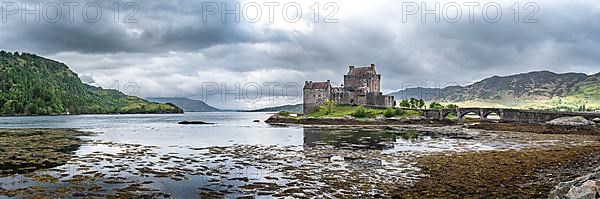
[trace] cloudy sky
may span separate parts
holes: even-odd
[[[37,11],[24,11],[35,9],[35,1],[28,0],[26,5],[18,1],[2,1],[2,22],[0,26],[0,48],[8,51],[31,52],[63,62],[80,75],[84,82],[109,88],[117,88],[127,93],[145,97],[186,97],[205,100],[219,108],[254,108],[271,105],[299,103],[298,88],[306,80],[330,80],[340,84],[348,65],[364,66],[374,63],[383,77],[383,90],[388,92],[415,85],[434,86],[457,83],[466,84],[494,75],[506,75],[537,70],[548,70],[556,72],[581,72],[591,74],[600,71],[600,0],[545,0],[527,4],[529,1],[404,1],[390,0],[368,1],[326,0],[279,1],[277,5],[269,1],[210,1],[188,0],[150,1],[86,1],[73,6],[73,2],[57,1],[41,1]],[[421,15],[427,10],[434,10],[438,2],[439,23],[434,14]],[[258,86],[262,94],[259,99],[245,96],[256,96]],[[236,11],[224,11],[235,9],[237,2],[241,7]]]

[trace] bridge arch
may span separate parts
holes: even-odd
[[[466,116],[469,114],[473,114],[479,117],[478,119],[482,119],[482,114],[481,116],[480,112],[472,110],[467,110],[469,111],[462,112],[462,110],[460,116],[458,116],[459,119],[463,120],[465,119],[465,115]]]
[[[456,110],[446,110],[444,111],[443,111],[441,115],[441,119],[449,119],[451,120],[458,119],[456,112]]]
[[[499,112],[494,111],[490,111],[490,112],[485,113],[482,118],[482,119],[491,120],[501,120],[502,118]]]

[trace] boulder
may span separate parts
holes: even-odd
[[[584,182],[581,186],[572,187],[569,191],[565,196],[568,198],[573,199],[594,199],[598,198],[599,194],[600,186],[600,181],[596,180],[589,180]]]
[[[594,125],[594,123],[582,117],[562,117],[560,118],[559,118],[546,122],[546,124],[564,126],[581,126]]]
[[[593,121],[591,122],[597,123],[595,124],[600,124],[600,118],[595,118],[591,120]]]
[[[571,181],[559,183],[550,194],[548,198],[551,199],[595,199],[600,197],[600,166],[594,173],[583,176]]]

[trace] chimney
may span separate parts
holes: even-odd
[[[373,70],[375,68],[375,64],[371,64],[370,66]]]
[[[349,68],[351,70],[353,70],[355,66],[350,65]]]
[[[307,81],[305,81],[305,85],[309,84],[309,82]]]

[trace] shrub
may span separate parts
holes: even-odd
[[[278,115],[287,117],[290,116],[290,113],[286,111],[280,111],[278,114]]]
[[[320,109],[324,110],[325,112],[325,114],[329,114],[333,112],[333,109],[335,106],[334,102],[328,99],[329,100],[325,100],[324,104],[321,106],[320,105]]]
[[[384,115],[383,113],[384,117],[388,118],[393,117],[396,115],[396,110],[395,112],[394,108],[387,108],[384,113]]]
[[[405,114],[404,110],[400,109],[395,109],[395,113],[393,113],[397,116],[400,116]]]
[[[362,106],[360,106],[357,108],[356,109],[352,115],[355,117],[359,118],[363,118],[366,117],[366,109]]]

